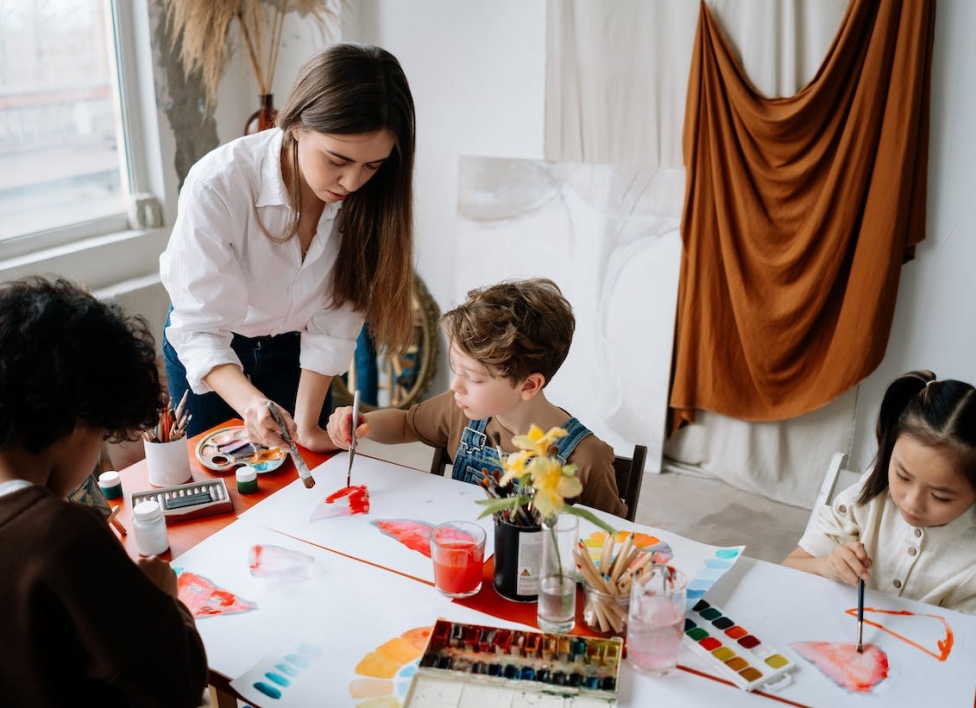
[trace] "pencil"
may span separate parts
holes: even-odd
[[[123,536],[127,534],[127,532],[123,524],[116,518],[122,506],[115,506],[112,510],[108,518],[108,520],[116,529]]]
[[[863,578],[858,578],[858,591],[857,628],[857,638],[856,651],[859,653],[863,653],[863,623],[864,601],[864,592],[865,586]]]

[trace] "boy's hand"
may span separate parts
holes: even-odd
[[[823,563],[821,575],[836,581],[856,586],[859,578],[868,579],[872,562],[860,540],[844,544],[840,544],[827,556],[822,559]]]
[[[350,447],[352,440],[352,406],[346,406],[334,410],[328,421],[327,430],[333,443],[337,448],[345,450]],[[364,415],[360,413],[355,432],[357,439],[361,439],[367,436],[371,429]]]
[[[147,557],[138,559],[137,564],[147,577],[162,590],[174,598],[178,597],[177,575],[168,562],[154,555]]]

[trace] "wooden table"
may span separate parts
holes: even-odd
[[[168,523],[169,550],[159,557],[170,561],[236,520],[239,514],[295,480],[299,475],[291,456],[275,471],[259,475],[258,492],[247,495],[238,493],[234,471],[220,473],[211,470],[200,463],[195,454],[196,445],[212,432],[225,427],[244,424],[241,419],[233,419],[187,440],[192,482],[199,482],[220,478],[225,481],[233,506],[233,510]],[[116,531],[128,554],[134,561],[140,557],[132,529],[132,494],[156,488],[149,483],[147,461],[143,459],[119,471],[123,490],[122,497],[108,502],[112,508],[119,507],[116,518],[127,533],[123,535]],[[217,708],[238,708],[237,697],[229,687],[229,679],[211,670],[211,705]],[[315,467],[336,453],[319,454],[300,447],[309,468]]]
[[[796,683],[778,694],[742,691],[710,673],[696,669],[694,663],[679,666],[677,674],[658,680],[621,673],[620,706],[643,705],[653,702],[688,706],[723,705],[750,708],[779,705],[808,706],[871,705],[913,705],[935,680],[943,691],[950,675],[940,672],[937,660],[882,629],[871,628],[865,641],[879,643],[899,667],[889,692],[874,696],[849,695],[827,685],[812,665],[798,665]],[[777,565],[742,557],[716,584],[706,597],[778,650],[789,650],[796,641],[846,641],[854,635],[854,621],[844,613],[854,599],[852,590],[826,580]],[[233,512],[171,524],[169,560],[182,555],[236,520],[237,516],[264,499],[269,502],[246,516],[274,521],[274,530],[302,543],[314,543],[277,525],[299,517],[281,516],[282,504],[292,501],[287,487],[297,480],[297,472],[290,461],[273,473],[261,475],[258,494],[244,496],[236,493],[236,484],[228,484],[234,507]],[[976,636],[976,619],[918,603],[869,592],[872,606],[912,611],[899,613],[924,617],[946,616],[956,635],[952,674],[971,692],[954,698],[952,706],[973,706],[971,663]],[[498,596],[492,584],[492,560],[485,563],[483,589],[474,597],[454,602],[496,618],[536,627],[535,603],[514,603]],[[125,499],[112,504],[121,507],[121,521],[129,525],[130,493],[149,488],[144,460],[121,472]],[[231,678],[211,669],[211,704],[223,708],[236,708],[238,695],[230,686]],[[192,451],[203,435],[188,441],[194,481],[222,476],[199,465]],[[219,536],[192,552],[212,552],[215,559],[228,558],[224,539]],[[315,543],[320,550],[380,567],[338,546]],[[334,461],[318,471],[317,480],[327,487],[337,479]],[[667,537],[668,532],[621,521],[619,528]],[[304,452],[312,470],[333,456]],[[359,598],[365,588],[341,586],[340,592]],[[123,539],[132,558],[138,556],[131,534]],[[323,595],[319,594],[294,610],[320,605]],[[431,478],[422,472],[411,471],[422,476],[415,483],[424,487]],[[380,462],[399,477],[405,468]],[[397,483],[396,490],[409,489],[414,480]],[[225,673],[234,674],[240,668],[224,663]],[[369,483],[372,492],[382,479],[374,476]],[[445,489],[462,483],[442,479]],[[409,517],[409,504],[396,508]],[[198,565],[198,572],[205,573],[210,565]],[[588,633],[578,621],[576,633]],[[367,477],[368,467],[360,473]]]

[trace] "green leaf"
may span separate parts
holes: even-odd
[[[513,511],[523,504],[524,499],[517,497],[505,497],[496,499],[487,499],[477,500],[474,502],[485,507],[485,509],[477,518],[483,518],[489,515],[494,515],[505,510],[511,510]]]
[[[616,534],[617,530],[588,510],[570,505],[564,507],[563,513],[568,513],[587,520],[611,534]]]

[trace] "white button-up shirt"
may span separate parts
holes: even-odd
[[[212,391],[202,379],[216,366],[228,363],[242,366],[230,345],[233,333],[253,337],[297,331],[301,334],[301,367],[327,376],[347,372],[364,319],[347,305],[337,309],[331,305],[330,284],[338,250],[336,219],[341,203],[327,203],[304,261],[297,236],[278,244],[263,233],[257,218],[272,236],[286,236],[292,214],[281,172],[282,131],[276,128],[234,140],[213,150],[192,167],[181,190],[178,205],[178,215],[167,247],[160,258],[161,279],[174,305],[166,335],[186,369],[189,385],[196,394]]]
[[[860,540],[873,563],[870,569],[869,587],[889,593],[976,615],[976,506],[970,508],[955,520],[941,527],[916,528],[905,522],[887,489],[864,506],[857,505],[857,498],[868,475],[864,474],[859,482],[839,493],[832,504],[819,509],[812,527],[800,540],[799,547],[816,558],[827,555],[839,544]]]

